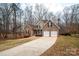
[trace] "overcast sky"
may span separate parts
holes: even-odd
[[[64,8],[64,7],[73,5],[74,4],[78,4],[79,2],[79,0],[25,0],[26,3],[35,4],[36,3],[40,4],[44,4],[49,10],[49,11],[53,11],[55,14],[57,12],[61,12]],[[19,0],[21,1],[17,0],[17,1],[21,2],[20,1],[23,3],[24,3],[23,0]]]
[[[16,3],[14,2],[19,3],[23,3],[22,6],[23,9],[25,7],[24,3],[29,3],[33,5],[36,3],[40,4],[44,4],[49,10],[49,11],[53,11],[54,13],[59,12],[61,12],[62,11],[64,7],[69,6],[73,4],[78,4],[79,2],[79,0],[0,0],[0,2],[2,2],[6,1],[7,3],[12,2]]]

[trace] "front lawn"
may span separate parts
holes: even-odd
[[[53,55],[58,56],[60,56],[58,55],[63,56],[75,55],[79,55],[79,37],[71,36],[59,36],[55,44],[49,49],[44,53],[41,55],[46,56],[55,56]]]
[[[1,51],[14,47],[18,45],[20,45],[27,42],[37,39],[38,37],[33,36],[33,37],[26,38],[18,39],[9,39],[5,40],[7,39],[3,40],[5,39],[1,40],[0,41],[0,51]]]

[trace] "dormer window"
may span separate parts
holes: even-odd
[[[48,27],[52,27],[52,22],[49,21],[48,26]]]

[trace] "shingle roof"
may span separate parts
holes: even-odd
[[[27,24],[26,26],[31,27],[29,28],[34,29],[41,24],[42,26],[43,29],[45,25],[50,21],[54,24],[52,25],[55,25],[59,30],[60,28],[57,24],[50,20],[39,20],[41,21],[38,21],[36,25]]]
[[[43,27],[50,21],[54,24],[52,25],[55,25],[59,30],[60,28],[57,24],[50,20],[41,20],[37,23],[38,26],[40,22],[41,24],[43,21],[43,26],[42,24]]]

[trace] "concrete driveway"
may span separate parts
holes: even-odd
[[[57,37],[41,37],[38,39],[34,40],[27,43],[25,43],[23,44],[10,49],[0,52],[0,56],[37,56],[42,54],[43,53],[53,45],[56,41]]]

